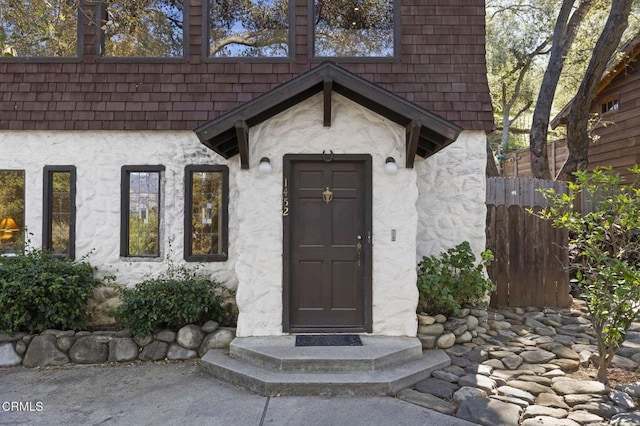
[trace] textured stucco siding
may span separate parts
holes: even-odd
[[[485,203],[486,193],[486,136],[484,132],[475,132],[463,131],[455,142],[435,155],[425,160],[417,158],[415,164],[418,189],[420,194],[417,205],[418,215],[417,248],[417,260],[426,255],[438,255],[464,241],[469,241],[478,260],[486,245],[486,207]]]
[[[147,131],[109,132],[30,131],[26,132],[0,132],[0,146],[5,154],[0,159],[0,169],[25,169],[25,222],[31,247],[40,247],[42,243],[43,181],[43,166],[48,165],[74,165],[77,169],[76,259],[90,254],[87,260],[98,268],[98,275],[115,275],[118,283],[131,286],[150,276],[166,270],[169,260],[175,264],[183,263],[184,197],[184,166],[191,164],[226,164],[233,170],[238,167],[235,160],[228,162],[200,144],[193,132],[151,132]],[[161,183],[161,257],[152,259],[120,258],[120,243],[121,169],[122,165],[165,165]],[[228,262],[202,263],[200,269],[211,273],[213,277],[233,288],[237,285],[234,268],[237,250],[234,244],[230,244]],[[237,239],[237,218],[230,214],[229,227],[229,241]],[[235,182],[230,180],[230,193],[236,193]],[[232,201],[228,209],[233,210]]]
[[[238,188],[238,219],[239,223],[238,256],[236,269],[239,285],[237,296],[240,313],[237,334],[241,336],[282,334],[282,232],[282,171],[284,155],[290,153],[309,153],[318,154],[332,150],[337,154],[368,154],[372,155],[373,189],[373,291],[372,298],[373,334],[396,335],[415,335],[417,326],[415,312],[417,301],[415,266],[417,213],[416,208],[417,190],[415,172],[404,168],[405,129],[339,95],[333,94],[333,118],[331,127],[323,127],[323,114],[322,95],[317,95],[255,127],[250,130],[250,152],[251,170],[238,170],[232,178],[236,180]],[[384,173],[384,161],[387,156],[393,156],[401,167],[396,175],[391,176]],[[270,157],[273,168],[272,175],[262,175],[256,170],[260,157]],[[397,241],[391,242],[391,229],[396,229]]]

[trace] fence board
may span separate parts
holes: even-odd
[[[543,220],[528,212],[527,208],[537,211],[548,203],[539,193],[538,188],[554,188],[560,192],[567,190],[564,182],[557,182],[526,178],[489,178],[487,186],[487,246],[494,254],[495,260],[488,270],[489,275],[498,288],[492,293],[491,304],[495,306],[545,306],[566,307],[570,305],[568,272],[565,268],[566,258],[567,232],[552,227],[550,222]]]

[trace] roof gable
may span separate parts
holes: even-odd
[[[413,167],[415,155],[427,158],[456,140],[462,128],[425,109],[420,107],[341,67],[330,61],[326,61],[312,69],[201,126],[194,130],[202,143],[225,158],[240,154],[242,168],[249,168],[248,129],[322,91],[324,98],[323,118],[325,127],[331,126],[331,92],[338,93],[396,123],[406,128],[407,168]]]

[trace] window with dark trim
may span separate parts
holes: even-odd
[[[289,0],[206,0],[208,4],[206,25],[208,37],[208,48],[207,57],[218,58],[256,58],[263,57],[267,58],[286,57],[290,56],[290,26],[291,18],[289,4]]]
[[[160,257],[161,186],[162,180],[162,173],[166,168],[161,165],[145,165],[143,166],[123,166],[121,172],[121,234],[120,255],[124,257]]]
[[[28,57],[51,58],[62,58],[77,57],[79,49],[79,2],[75,0],[60,0],[56,1],[38,0],[25,1],[5,0],[0,0],[0,58],[24,58]]]
[[[227,166],[213,165],[192,165],[185,168],[185,231],[184,238],[185,252],[184,256],[186,261],[223,261],[228,259],[228,208],[229,186],[229,170]]]
[[[0,170],[0,253],[15,253],[23,249],[24,245],[25,215],[25,170]]]
[[[58,256],[63,256],[74,260],[75,256],[76,188],[76,168],[72,166],[48,166],[44,167],[43,202],[43,248]]]
[[[184,56],[186,17],[184,11],[188,6],[188,2],[183,0],[104,0],[101,6],[101,27],[103,34],[101,49],[102,55],[106,57],[116,57],[179,58]]]
[[[611,98],[613,99],[608,99],[608,100],[601,103],[601,113],[604,113],[612,111],[617,111],[619,108],[619,103],[618,98]]]
[[[399,11],[400,7],[397,0],[309,0],[312,12],[311,26],[313,50],[313,57],[376,57],[394,57],[399,43]]]

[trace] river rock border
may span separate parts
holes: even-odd
[[[432,316],[425,314],[418,314],[418,338],[421,340],[423,349],[433,349],[435,348],[446,349],[458,344],[470,343],[483,334],[490,330],[487,311],[483,309],[475,309],[463,308],[456,317],[447,318],[445,315],[440,314]]]
[[[164,360],[187,360],[203,356],[210,349],[227,348],[235,336],[235,328],[220,327],[217,322],[209,321],[202,326],[189,324],[176,331],[167,329],[160,330],[153,335],[141,337],[135,336],[128,330],[116,331],[73,331],[47,330],[37,336],[19,332],[13,335],[0,334],[0,367],[24,366],[30,368],[36,367],[59,366],[71,363],[80,364],[98,364],[108,362],[153,361]]]

